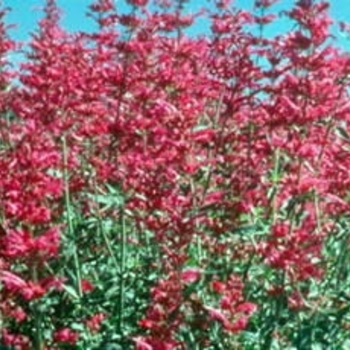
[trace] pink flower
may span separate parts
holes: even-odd
[[[9,230],[7,236],[3,237],[2,242],[3,240],[3,254],[8,257],[13,258],[24,257],[32,250],[33,246],[33,242],[32,238],[30,234],[27,230]]]
[[[95,288],[95,286],[89,281],[85,279],[84,278],[81,282],[82,291],[86,293],[88,293],[94,290]]]
[[[86,325],[89,330],[93,333],[95,333],[99,331],[101,327],[101,324],[106,317],[107,316],[103,313],[96,313],[96,314],[92,316],[87,320],[85,322]]]
[[[205,306],[205,308],[209,313],[210,316],[212,320],[218,321],[223,324],[228,324],[229,322],[227,318],[223,313],[222,311],[208,306]]]
[[[148,0],[127,0],[127,2],[134,6],[140,6],[138,7],[146,6],[148,2]]]
[[[14,293],[21,295],[24,299],[28,301],[36,299],[42,297],[47,291],[39,284],[29,281],[27,282],[18,276],[8,271],[3,271],[0,278],[6,289]]]
[[[43,255],[47,257],[56,257],[58,253],[60,242],[60,232],[58,228],[57,227],[53,227],[48,230],[43,234],[35,239],[35,246],[39,254]]]
[[[30,345],[31,345],[30,340],[27,336],[20,334],[16,334],[5,328],[6,329],[2,329],[1,338],[2,342],[7,346],[15,348],[13,349],[27,350],[31,348]]]
[[[256,311],[257,309],[257,305],[253,303],[247,302],[245,302],[237,306],[236,311],[240,313],[244,313],[248,315],[250,315]]]
[[[12,310],[10,315],[18,322],[21,322],[27,319],[27,315],[25,311],[19,306]]]
[[[67,327],[66,327],[55,331],[53,337],[54,341],[60,343],[67,343],[71,345],[75,345],[77,342],[79,338],[79,334],[76,332]]]
[[[132,338],[136,345],[136,350],[153,350],[153,347],[148,343],[143,339],[145,338],[139,337],[136,337]]]
[[[213,290],[217,293],[218,293],[222,294],[221,293],[225,292],[226,288],[226,285],[222,282],[216,280],[212,282],[212,286]]]
[[[181,273],[181,280],[186,283],[189,284],[193,283],[199,280],[201,276],[201,271],[197,269],[193,268],[188,268]]]

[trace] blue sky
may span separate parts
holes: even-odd
[[[10,31],[11,36],[17,40],[26,42],[29,38],[29,33],[34,31],[38,20],[41,16],[40,7],[44,5],[44,0],[4,0],[3,3],[7,6],[11,7],[12,11],[7,15],[7,22],[17,26]],[[92,0],[57,0],[58,4],[63,11],[62,26],[70,31],[81,30],[85,30],[89,31],[93,28],[93,24],[92,20],[85,17],[86,12],[89,4],[91,4]],[[350,21],[350,0],[334,0],[329,2],[331,3],[331,17],[337,20]],[[207,4],[207,0],[191,0],[189,5],[187,5],[187,10],[194,12],[198,10],[201,6]],[[269,30],[278,32],[288,30],[288,23],[284,20],[280,20]],[[283,10],[291,7],[295,0],[280,0],[278,4],[273,7],[277,10]],[[255,0],[237,0],[234,2],[239,8],[251,9]],[[339,36],[339,43],[343,46],[349,46],[349,42],[344,39],[346,38]],[[204,22],[199,23],[194,32],[200,32],[204,27]],[[117,0],[117,5],[125,1]],[[121,9],[123,12],[123,5],[118,5]],[[334,34],[340,35],[336,30]]]

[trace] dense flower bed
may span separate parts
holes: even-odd
[[[254,11],[249,12],[235,7],[227,1],[212,1],[205,11],[191,15],[184,13],[188,1],[128,0],[131,12],[121,14],[112,0],[97,0],[90,6],[89,13],[99,28],[93,33],[68,33],[59,25],[60,13],[54,0],[47,0],[44,15],[26,50],[26,59],[18,69],[12,69],[7,55],[19,49],[19,44],[10,40],[3,20],[7,10],[1,12],[0,41],[0,106],[1,110],[0,127],[0,324],[2,345],[15,349],[132,349],[145,350],[196,349],[348,349],[347,334],[350,323],[349,229],[350,141],[348,119],[350,115],[349,88],[350,56],[337,47],[330,34],[327,2],[301,0],[282,15],[292,28],[288,33],[267,37],[264,30],[276,19],[272,0],[256,1]],[[193,25],[198,17],[205,17],[211,24],[211,33],[200,36],[186,36],[186,29]],[[349,25],[342,23],[340,27],[346,32]]]

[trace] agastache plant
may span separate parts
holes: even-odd
[[[26,48],[10,40],[4,20],[7,9],[0,11],[0,120],[0,309],[1,345],[16,349],[189,349],[290,348],[306,349],[322,346],[338,349],[347,348],[346,333],[350,323],[348,254],[349,166],[349,57],[338,47],[330,29],[329,3],[321,1],[299,1],[280,15],[291,30],[271,36],[267,34],[277,19],[278,1],[256,1],[252,11],[240,9],[229,1],[212,1],[194,13],[190,13],[191,1],[127,1],[123,6],[111,0],[93,0],[86,11],[95,28],[90,32],[68,32],[60,24],[61,13],[55,0],[46,0],[43,15]],[[9,56],[20,49],[26,56],[18,66],[9,67]],[[189,35],[199,19],[206,22],[208,33]]]

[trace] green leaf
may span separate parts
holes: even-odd
[[[79,299],[79,296],[76,291],[72,286],[64,285],[63,284],[63,289],[72,297],[75,299]]]

